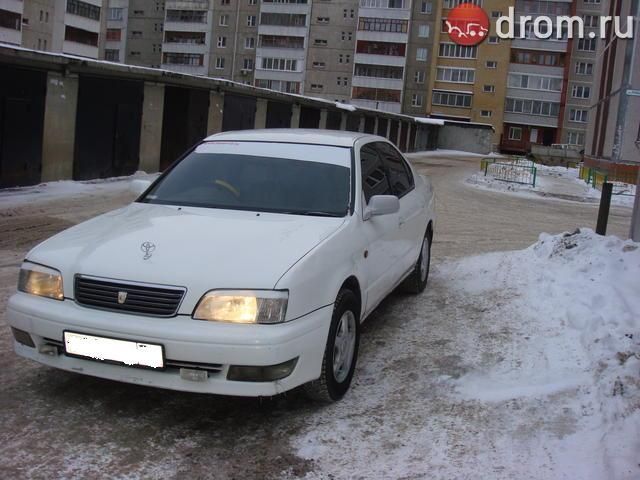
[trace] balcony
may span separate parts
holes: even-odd
[[[261,2],[260,7],[260,13],[276,13],[299,14],[309,14],[311,10],[311,3],[303,4],[274,3],[269,3]]]
[[[401,79],[385,78],[381,77],[359,76],[352,76],[352,86],[357,87],[377,88],[397,90],[403,90],[403,80]]]
[[[260,24],[258,27],[258,33],[261,35],[276,35],[281,36],[304,37],[307,35],[307,27],[303,26],[284,26],[268,25]]]
[[[65,24],[72,27],[91,32],[95,33],[99,33],[101,25],[99,21],[93,20],[82,16],[74,15],[76,14],[67,13],[65,17]]]
[[[200,66],[196,65],[167,64],[166,64],[164,63],[160,65],[162,69],[171,71],[179,73],[201,76],[206,76],[208,73],[208,67],[205,65]]]
[[[368,64],[388,66],[393,66],[404,67],[406,62],[406,57],[402,56],[380,55],[376,54],[354,53],[354,63]]]
[[[558,117],[543,116],[520,113],[516,113],[504,112],[504,123],[525,124],[523,125],[541,126],[557,128],[558,126]]]
[[[302,82],[304,76],[304,72],[289,71],[273,70],[269,70],[258,68],[256,68],[255,73],[255,79],[274,80],[285,81]]]
[[[0,43],[7,43],[17,45],[21,45],[22,41],[22,31],[18,30],[0,27]]]
[[[360,7],[358,14],[359,14],[359,17],[384,18],[399,19],[405,20],[409,20],[411,15],[411,10],[408,8],[401,9],[399,8],[378,8]]]
[[[402,106],[400,102],[390,102],[370,100],[353,99],[349,102],[356,106],[393,113],[401,113],[401,106]]]
[[[183,0],[179,1],[165,1],[165,10],[208,10],[210,5],[209,4],[209,0]]]
[[[68,54],[84,57],[98,59],[98,47],[96,46],[65,40],[63,43],[63,53]]]
[[[186,53],[205,54],[209,52],[209,46],[204,43],[193,43],[171,42],[164,42],[162,46],[162,51],[169,53]]]
[[[511,44],[511,48],[514,49],[518,48],[522,49],[537,50],[553,52],[565,52],[567,49],[567,40],[538,39],[528,38],[523,39],[517,38],[512,40]]]
[[[387,32],[377,31],[372,31],[358,30],[356,33],[356,39],[365,41],[382,42],[404,43],[408,42],[408,33]]]

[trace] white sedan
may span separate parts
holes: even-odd
[[[48,239],[29,252],[21,268],[17,293],[8,302],[8,318],[15,340],[15,351],[20,355],[56,368],[109,379],[176,390],[246,396],[271,396],[302,385],[312,397],[329,401],[341,399],[349,387],[357,360],[360,324],[400,283],[411,292],[420,293],[427,283],[434,226],[434,195],[430,182],[416,173],[398,150],[384,138],[358,133],[311,130],[254,130],[222,133],[208,137],[170,167],[132,204],[79,224]]]

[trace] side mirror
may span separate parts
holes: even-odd
[[[387,215],[395,213],[399,211],[400,205],[398,197],[393,195],[376,195],[371,197],[367,206],[364,211],[364,219],[365,221],[375,216]]]
[[[137,179],[131,181],[129,188],[131,192],[139,195],[141,194],[148,189],[151,184],[151,182],[147,180]]]

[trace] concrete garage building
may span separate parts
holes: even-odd
[[[130,66],[9,47],[0,47],[0,151],[0,188],[34,184],[44,181],[67,179],[82,180],[131,174],[138,170],[153,172],[161,170],[206,135],[222,131],[256,128],[292,127],[340,129],[384,134],[403,151],[456,147],[449,129],[466,128],[466,150],[489,153],[493,131],[488,125],[444,121],[353,107],[331,101],[271,91],[224,80],[181,74],[164,70]]]

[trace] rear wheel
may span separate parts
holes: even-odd
[[[309,383],[304,386],[305,392],[311,399],[328,403],[339,400],[349,388],[355,368],[359,344],[359,329],[358,306],[357,298],[353,292],[345,289],[340,291],[335,303],[328,337],[322,364],[321,377]]]
[[[426,287],[428,279],[430,267],[430,254],[432,235],[430,228],[425,234],[421,246],[420,254],[412,272],[403,283],[403,286],[406,291],[416,294],[421,293]]]

